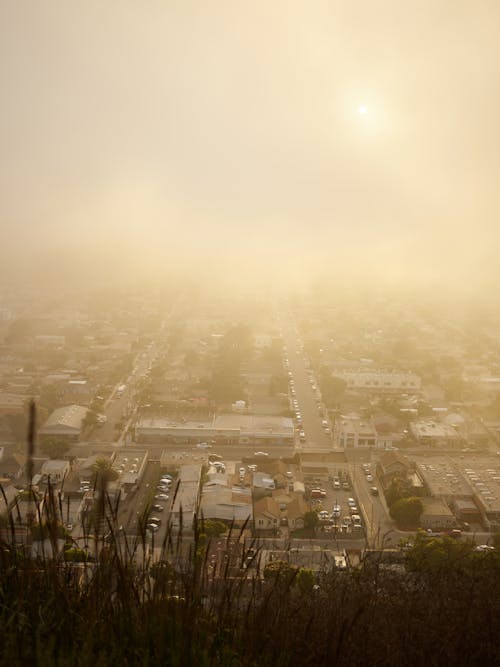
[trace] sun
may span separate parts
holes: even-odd
[[[361,115],[366,115],[368,111],[367,107],[363,105],[362,105],[358,107],[358,113]]]

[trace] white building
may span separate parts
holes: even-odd
[[[353,389],[375,393],[412,393],[420,390],[421,384],[421,378],[412,372],[398,371],[387,371],[372,369],[356,369],[332,368],[332,369],[332,374],[337,377],[342,378],[347,384],[349,389]]]
[[[70,470],[70,464],[68,460],[49,459],[43,463],[41,470],[42,480],[50,480],[50,482],[59,484],[68,474]]]
[[[346,417],[342,416],[335,422],[335,439],[339,446],[345,448],[368,448],[385,449],[389,450],[393,449],[396,436],[387,433],[379,434],[375,426],[371,420],[363,419],[356,417]]]

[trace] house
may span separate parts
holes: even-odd
[[[217,484],[213,481],[204,485],[202,493],[201,504],[201,513],[205,519],[215,519],[220,520],[237,525],[241,525],[247,521],[252,519],[252,498],[250,489],[242,489],[221,484]]]
[[[287,505],[286,512],[288,527],[292,530],[304,528],[304,517],[309,509],[307,504],[301,494],[294,495],[294,496],[291,502]]]
[[[278,502],[270,496],[266,496],[256,501],[255,500],[253,509],[254,525],[254,529],[258,534],[262,531],[272,531],[274,535],[280,525],[281,517],[281,511]]]
[[[380,457],[377,467],[377,477],[381,480],[384,487],[396,478],[406,479],[414,467],[410,461],[403,455],[398,452],[385,452]]]
[[[252,483],[254,488],[259,489],[267,489],[271,490],[276,488],[274,480],[271,476],[266,473],[262,472],[254,472],[253,475],[253,479]]]

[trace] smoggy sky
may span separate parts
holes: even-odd
[[[488,279],[496,269],[499,242],[500,124],[500,4],[497,0],[341,1],[220,1],[0,0],[0,239],[4,257],[15,258],[22,247],[24,258],[68,269],[73,264],[148,266],[193,261],[283,271],[299,276],[311,270],[387,275],[399,280],[417,276],[464,281]]]

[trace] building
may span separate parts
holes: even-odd
[[[136,442],[151,443],[194,445],[201,442],[208,442],[215,445],[235,445],[248,444],[260,449],[273,445],[283,446],[285,445],[294,446],[294,425],[291,419],[282,417],[235,414],[216,415],[211,422],[201,421],[187,421],[181,422],[163,418],[143,418],[138,421],[135,430]]]
[[[189,533],[193,531],[193,522],[198,509],[200,498],[201,465],[192,464],[180,466],[176,495],[170,511],[171,527]]]
[[[58,408],[51,414],[43,426],[39,431],[39,435],[43,438],[54,437],[62,437],[70,441],[78,441],[83,429],[83,423],[88,411],[86,407],[78,405],[71,405]]]
[[[254,525],[254,529],[257,534],[262,532],[275,534],[279,527],[281,520],[281,511],[278,502],[273,498],[269,496],[265,496],[255,501],[253,509]]]
[[[287,504],[286,509],[286,517],[288,526],[290,530],[304,529],[304,517],[309,508],[304,499],[303,494],[299,493],[294,495],[290,503]]]
[[[371,420],[361,419],[358,417],[342,417],[336,421],[335,428],[335,439],[339,446],[346,449],[351,448],[364,448],[393,449],[394,437],[389,433],[379,434],[374,424]]]
[[[69,461],[66,460],[50,459],[43,463],[40,471],[41,477],[41,481],[46,481],[51,483],[60,484],[66,478],[70,471],[71,467]]]
[[[454,449],[463,446],[465,441],[456,428],[444,422],[438,422],[434,420],[426,419],[410,422],[410,430],[412,435],[419,445],[431,448],[442,449]]]
[[[272,490],[276,488],[275,482],[272,476],[264,472],[254,472],[252,482],[253,487],[257,489],[263,489]]]
[[[253,517],[253,511],[251,491],[249,488],[234,487],[229,484],[229,479],[227,475],[217,473],[213,476],[209,475],[209,480],[203,487],[201,501],[201,511],[204,519],[215,519],[237,525],[241,525],[247,521],[251,521]]]
[[[455,516],[446,503],[442,498],[424,497],[420,499],[424,508],[420,518],[420,525],[425,529],[429,529],[435,531],[441,531],[450,530],[455,527],[457,522]]]
[[[398,452],[385,452],[380,457],[377,466],[377,477],[381,481],[383,486],[387,487],[393,480],[397,478],[406,480],[410,474],[414,471],[414,467],[407,457],[403,456]]]
[[[26,409],[26,397],[23,395],[14,394],[10,393],[0,393],[0,415],[19,414],[23,414]]]
[[[388,371],[373,369],[349,369],[332,367],[332,374],[342,379],[346,382],[349,389],[372,393],[402,393],[400,392],[413,393],[419,391],[421,386],[421,382],[420,377],[413,373],[408,371]]]
[[[148,452],[145,450],[138,450],[126,449],[128,450],[117,453],[112,464],[112,469],[117,473],[118,477],[114,483],[119,489],[122,498],[124,498],[131,492],[136,490],[145,472],[148,460]]]

